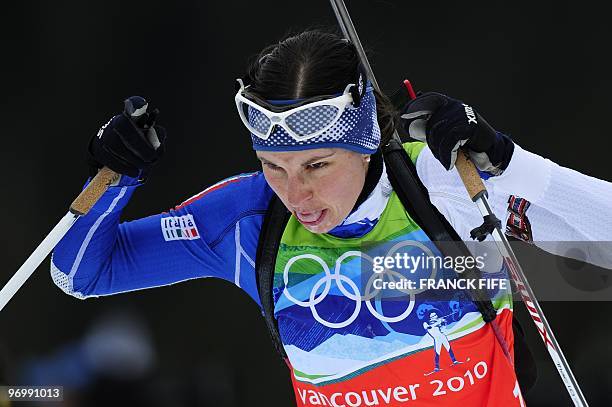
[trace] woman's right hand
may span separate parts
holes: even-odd
[[[90,175],[94,176],[98,169],[105,166],[120,174],[135,178],[145,178],[150,169],[162,156],[165,148],[166,134],[165,129],[155,123],[159,112],[156,108],[148,112],[148,103],[144,98],[137,96],[131,96],[124,101],[124,111],[120,114],[113,117],[91,138],[88,148],[88,161],[91,171]]]

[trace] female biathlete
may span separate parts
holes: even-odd
[[[90,141],[88,149],[92,169],[107,166],[122,175],[87,215],[80,218],[54,251],[51,264],[52,279],[64,292],[81,299],[167,285],[200,277],[219,277],[238,285],[261,307],[255,269],[260,231],[271,200],[275,194],[291,214],[278,245],[273,282],[274,315],[288,364],[298,406],[428,406],[432,405],[465,406],[489,405],[518,406],[523,403],[514,367],[504,352],[502,341],[512,354],[512,302],[506,290],[490,293],[504,340],[497,338],[469,299],[460,305],[439,299],[429,291],[410,291],[380,299],[363,277],[364,247],[390,247],[397,242],[411,242],[410,249],[429,247],[430,238],[404,208],[391,186],[380,148],[388,142],[397,125],[419,141],[405,142],[405,149],[432,201],[464,241],[470,240],[470,230],[482,222],[453,167],[458,147],[467,149],[485,181],[493,210],[508,232],[537,244],[548,241],[612,241],[612,206],[612,184],[563,167],[521,148],[505,135],[493,129],[470,105],[437,93],[424,93],[397,111],[386,97],[376,92],[364,78],[355,46],[337,35],[316,30],[300,33],[264,49],[240,82],[235,98],[240,118],[249,131],[262,171],[237,175],[221,181],[166,212],[120,224],[120,214],[166,146],[165,130],[155,123],[156,114],[140,96],[127,99],[128,110],[110,119]],[[450,315],[443,331],[459,363],[453,363],[446,351],[438,355],[433,338],[426,328],[431,313],[417,309],[435,309],[438,315]],[[610,267],[610,254],[590,253],[587,261]],[[432,374],[433,360],[439,360],[440,369]],[[542,245],[554,254],[555,245]]]

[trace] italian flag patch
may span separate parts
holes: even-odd
[[[161,217],[161,229],[165,241],[184,240],[192,240],[200,238],[198,230],[192,215],[188,213],[188,215],[169,217]]]

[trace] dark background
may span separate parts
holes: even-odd
[[[1,60],[0,118],[3,228],[1,235],[2,264],[0,283],[4,284],[61,217],[87,177],[84,154],[87,141],[108,118],[122,110],[122,99],[135,93],[146,97],[162,111],[160,122],[169,130],[168,152],[145,187],[139,189],[124,214],[127,220],[166,210],[222,178],[257,168],[248,136],[236,114],[233,102],[235,78],[243,75],[247,58],[292,30],[337,24],[326,0],[216,2],[192,1],[72,1],[3,3],[0,15]],[[443,92],[473,104],[494,127],[511,135],[522,147],[587,174],[612,181],[608,127],[612,86],[610,54],[611,27],[598,2],[424,2],[355,0],[347,4],[362,40],[369,49],[374,70],[384,90],[393,91],[403,78],[410,78],[418,90]],[[59,291],[49,278],[48,259],[0,314],[0,350],[5,384],[33,384],[35,379],[70,387],[68,378],[81,377],[66,405],[94,405],[93,399],[160,405],[293,405],[293,396],[286,368],[275,354],[256,305],[237,288],[226,282],[209,279],[82,302]],[[610,303],[546,303],[542,305],[591,405],[608,405],[612,397]],[[129,379],[109,374],[97,376],[80,366],[82,344],[96,332],[93,327],[102,317],[115,318],[126,310],[145,327],[138,337],[152,348],[151,364]],[[518,311],[540,368],[540,380],[526,398],[530,406],[571,405],[566,392],[528,317],[520,307]],[[586,268],[576,265],[577,279]]]

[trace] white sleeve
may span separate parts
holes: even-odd
[[[527,151],[516,145],[513,156],[506,171],[501,175],[484,181],[489,197],[489,202],[494,213],[502,222],[502,228],[505,228],[508,216],[508,200],[511,194],[528,200],[531,204],[526,214],[531,223],[534,244],[553,254],[570,257],[568,242],[594,242],[582,246],[586,258],[579,259],[607,268],[612,268],[612,201],[612,183],[588,176],[568,168],[562,167],[549,160]],[[469,231],[482,224],[482,216],[467,194],[456,170],[446,171],[426,146],[419,156],[416,164],[418,175],[427,188],[432,202],[448,220],[464,240],[471,240]]]

